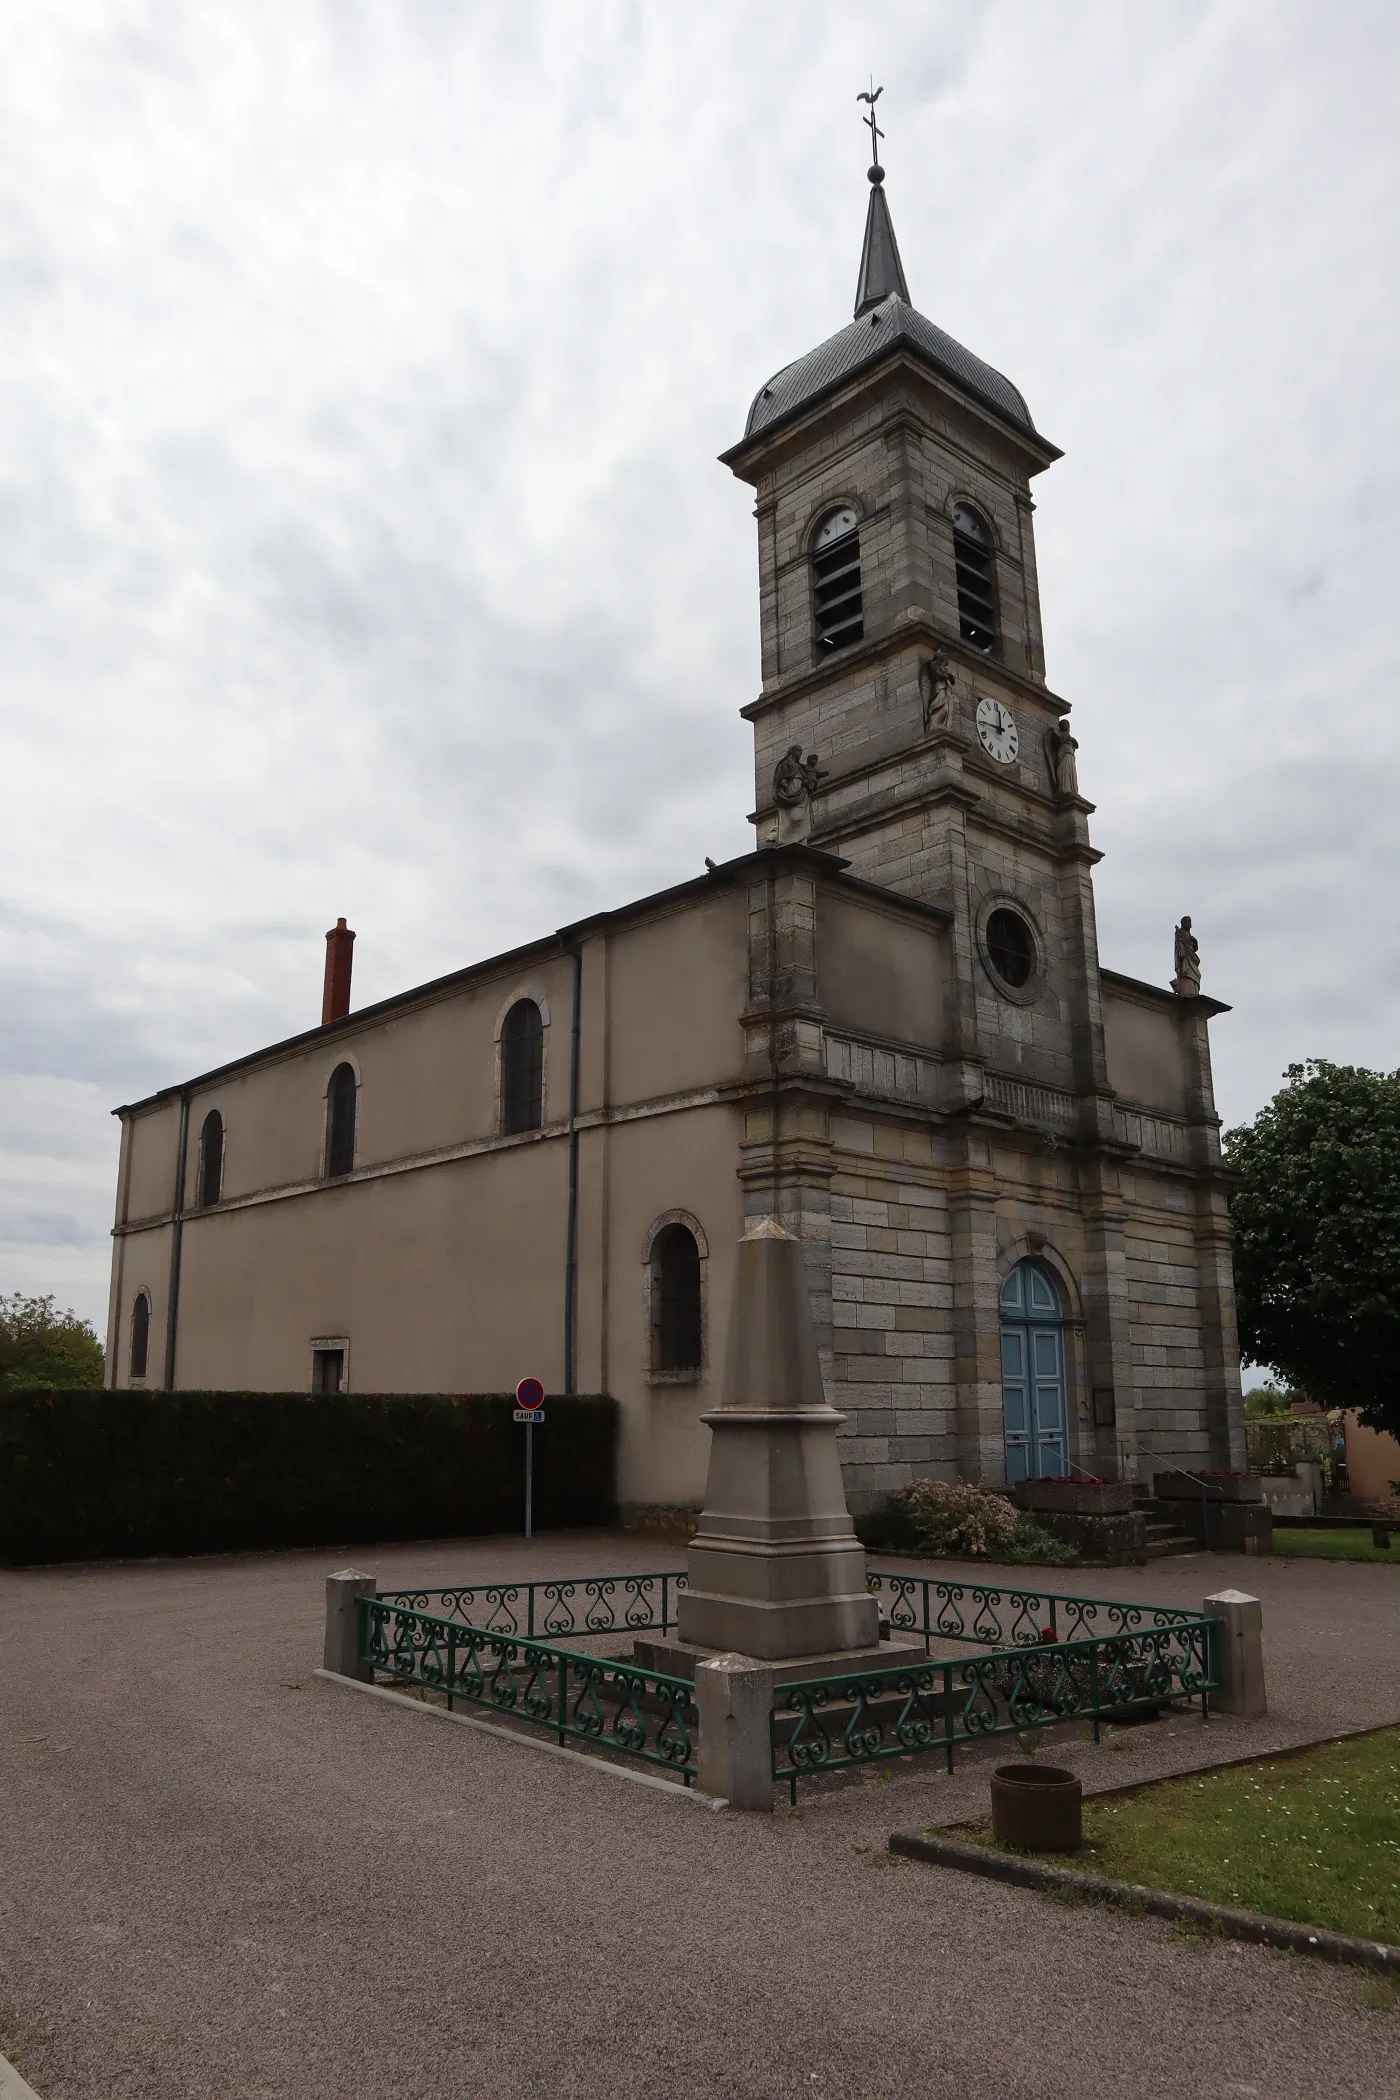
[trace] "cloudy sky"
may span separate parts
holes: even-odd
[[[888,189],[915,304],[1016,382],[1066,457],[1036,485],[1050,680],[1074,704],[1084,790],[1095,799],[1104,962],[1165,983],[1175,917],[1194,913],[1210,990],[1235,1007],[1214,1029],[1218,1096],[1228,1121],[1252,1115],[1293,1058],[1400,1064],[1397,370],[1397,16],[1380,0],[1171,0],[1151,10],[1112,0],[883,0],[880,8],[763,0],[471,4],[471,0],[7,0],[0,16],[0,1289],[53,1290],[103,1325],[117,1133],[109,1108],[318,1020],[324,929],[341,912],[357,930],[356,1001],[361,1004],[747,849],[757,628],[751,494],[716,463],[762,380],[849,318],[867,193],[856,90],[883,81]]]

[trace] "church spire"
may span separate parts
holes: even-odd
[[[872,162],[867,175],[872,186],[863,245],[854,313],[858,318],[893,294],[910,303],[889,207],[883,191],[884,170],[879,162],[878,143],[883,134],[876,123],[875,104],[884,88],[875,89],[872,80],[870,93],[861,93],[857,99],[870,105],[865,122],[872,134]]]

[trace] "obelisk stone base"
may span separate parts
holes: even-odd
[[[847,1511],[836,1440],[842,1416],[826,1404],[800,1242],[766,1219],[740,1241],[721,1406],[703,1417],[713,1433],[705,1505],[687,1561],[688,1587],[679,1599],[677,1631],[681,1645],[748,1656],[769,1663],[870,1652],[879,1646],[877,1601],[867,1593],[865,1557]]]
[[[921,1666],[928,1660],[922,1641],[897,1636],[866,1648],[841,1650],[798,1657],[781,1662],[763,1662],[770,1681],[776,1687],[813,1678],[854,1676],[869,1672],[893,1670],[908,1665]],[[633,1658],[638,1668],[698,1681],[697,1668],[723,1652],[667,1636],[655,1637],[639,1636],[633,1642]]]

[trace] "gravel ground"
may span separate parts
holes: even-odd
[[[889,1858],[889,1832],[944,1823],[985,1808],[987,1762],[815,1788],[770,1818],[724,1814],[317,1680],[324,1572],[351,1557],[389,1586],[469,1576],[678,1566],[682,1550],[652,1540],[594,1535],[48,1570],[0,1574],[8,1657],[0,1715],[0,2031],[43,2100],[447,2100],[445,2096],[843,2096],[843,2100],[1133,2100],[1260,2095],[1272,2100],[1400,2100],[1400,2009],[1373,2009],[1351,1973],[1231,1943],[1182,1943],[1164,1926]],[[1134,1571],[1054,1574],[1057,1589],[1191,1603],[1231,1585],[1263,1596],[1271,1715],[1264,1723],[1173,1718],[1092,1744],[1074,1734],[1055,1748],[1096,1788],[1400,1717],[1400,1575],[1383,1567],[1200,1556]],[[1029,1587],[1027,1570],[990,1578]]]

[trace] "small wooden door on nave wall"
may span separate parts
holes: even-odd
[[[1007,1485],[1029,1478],[1064,1475],[1067,1471],[1067,1409],[1062,1307],[1058,1288],[1048,1271],[1032,1260],[1022,1260],[1010,1272],[1002,1288],[1000,1303]]]

